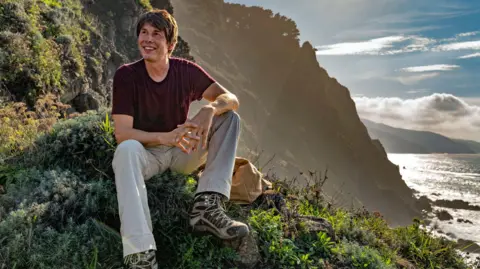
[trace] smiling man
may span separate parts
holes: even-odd
[[[226,215],[223,202],[229,199],[233,169],[240,129],[240,119],[236,111],[239,105],[237,97],[223,87],[203,69],[193,62],[171,56],[177,42],[178,28],[175,20],[166,10],[153,10],[142,15],[137,25],[138,46],[142,56],[141,60],[123,65],[116,71],[113,83],[113,96],[112,115],[115,126],[115,136],[118,143],[112,164],[115,174],[115,179],[121,224],[121,232],[125,262],[129,268],[157,268],[155,253],[156,248],[148,204],[145,180],[168,169],[178,172],[191,173],[206,161],[206,167],[200,178],[193,205],[190,214],[190,224],[194,230],[208,231],[222,239],[232,239],[247,235],[249,230],[246,224],[233,220]],[[190,103],[203,98],[209,101],[192,119],[187,119]]]

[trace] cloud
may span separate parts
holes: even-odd
[[[434,42],[430,39],[416,36],[408,36],[398,35],[396,36],[388,36],[380,38],[371,39],[367,41],[355,42],[348,42],[329,45],[317,46],[317,55],[377,55],[396,54],[400,53],[424,50],[429,43]],[[407,43],[399,47],[403,43]]]
[[[432,50],[436,51],[444,51],[463,50],[480,50],[480,40],[478,41],[456,42],[448,44],[439,45]]]
[[[430,91],[427,89],[412,89],[406,92],[407,94],[411,94],[424,93]]]
[[[399,82],[404,85],[412,85],[416,84],[421,81],[428,79],[430,79],[436,77],[440,75],[440,74],[435,72],[433,73],[429,73],[413,75],[400,76],[394,77],[392,79]]]
[[[471,50],[480,50],[480,40],[458,41],[460,40],[473,37],[480,34],[480,31],[475,31],[456,34],[454,37],[442,39],[434,39],[416,35],[393,35],[372,39],[366,41],[348,42],[317,46],[317,55],[391,55],[421,51],[433,51],[437,52],[442,51]]]
[[[458,37],[463,37],[474,36],[478,34],[480,34],[480,31],[475,31],[473,32],[468,32],[457,34]]]
[[[458,57],[458,59],[467,59],[471,58],[480,57],[480,53],[472,53],[474,54],[470,54]]]
[[[400,69],[401,71],[408,72],[417,72],[436,71],[450,71],[458,68],[461,66],[455,65],[437,64],[437,65],[417,66],[404,68]]]
[[[354,98],[359,116],[364,118],[396,127],[436,132],[450,137],[479,140],[480,138],[480,126],[472,124],[480,119],[480,106],[469,103],[458,97],[450,94],[438,93],[414,99],[407,99],[378,97],[374,98],[362,97],[358,97]]]

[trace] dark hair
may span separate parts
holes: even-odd
[[[160,10],[161,9],[154,9],[141,15],[137,24],[136,31],[138,37],[143,26],[147,23],[162,31],[164,31],[167,42],[169,45],[177,43],[178,33],[178,27],[176,21],[172,15],[168,11],[164,9]],[[169,50],[169,54],[173,53]]]

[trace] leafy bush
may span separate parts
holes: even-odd
[[[381,269],[388,269],[395,268],[391,260],[384,260],[381,256],[378,251],[368,246],[361,246],[355,242],[343,241],[338,247],[335,251],[337,253],[339,262],[338,263],[349,268]]]
[[[14,161],[21,163],[25,166],[36,166],[44,168],[53,167],[58,167],[89,176],[101,175],[107,178],[113,179],[113,171],[111,165],[116,144],[111,121],[106,110],[102,110],[98,112],[89,111],[82,116],[60,121],[47,133],[39,137],[35,143],[19,158]]]
[[[0,59],[0,66],[3,74],[1,82],[15,98],[15,100],[25,100],[29,106],[33,106],[38,96],[45,93],[61,93],[76,80],[85,77],[86,59],[85,52],[91,48],[91,35],[98,35],[99,28],[92,17],[86,15],[82,12],[83,6],[79,0],[60,1],[56,0],[6,0],[0,2],[0,46],[3,53]],[[91,53],[99,54],[95,49]]]
[[[64,116],[68,106],[59,102],[55,96],[48,94],[37,99],[34,109],[29,111],[24,103],[7,103],[4,107],[0,107],[0,159],[9,157],[33,144],[39,134],[49,130],[58,119],[59,117]]]

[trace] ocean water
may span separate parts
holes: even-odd
[[[401,175],[408,186],[418,192],[417,196],[425,195],[432,200],[452,200],[459,199],[474,205],[480,206],[480,154],[388,154],[389,160],[393,163],[399,165]],[[453,218],[453,220],[441,221],[432,214],[431,219],[434,224],[450,238],[455,240],[459,239],[470,240],[480,244],[480,211],[468,210],[433,206],[434,210],[447,210]],[[457,222],[459,218],[466,219],[473,223]]]

